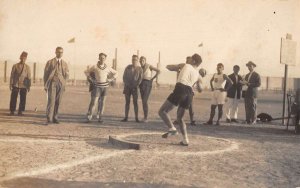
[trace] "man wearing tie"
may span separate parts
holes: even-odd
[[[47,123],[52,123],[52,122],[57,124],[59,123],[58,116],[58,112],[60,101],[61,103],[63,93],[65,89],[66,82],[69,76],[69,72],[67,64],[64,60],[61,59],[63,54],[63,48],[61,47],[57,47],[56,50],[56,57],[48,61],[45,67],[44,74],[44,87],[48,97],[46,113],[47,117]]]
[[[248,124],[256,124],[256,119],[257,119],[256,115],[257,101],[258,91],[258,87],[260,87],[261,83],[261,79],[259,74],[254,71],[254,68],[257,66],[251,61],[249,61],[246,65],[248,68],[249,72],[250,73],[246,74],[245,79],[242,83],[244,85],[245,89],[245,94],[244,98],[245,102],[246,122]]]

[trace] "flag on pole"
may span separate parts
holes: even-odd
[[[197,46],[200,47],[204,46],[203,45],[203,43],[201,43]]]
[[[71,38],[69,41],[68,39],[68,43],[75,43],[75,37]]]

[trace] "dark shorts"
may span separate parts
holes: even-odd
[[[138,95],[138,88],[137,87],[135,88],[124,87],[123,94],[127,95],[131,95],[136,96]]]
[[[168,96],[167,100],[173,104],[173,105],[178,106],[183,108],[188,109],[190,105],[192,102],[193,95],[193,91],[191,87],[184,85],[180,83],[176,83],[175,88],[172,93]]]

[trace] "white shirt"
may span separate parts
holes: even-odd
[[[109,67],[105,64],[104,64],[99,67],[96,65],[97,66],[93,66],[89,69],[85,71],[85,73],[88,77],[92,71],[93,73],[94,71],[97,86],[102,87],[107,87],[109,84],[109,77],[113,76],[112,77],[112,79],[113,79],[117,78],[118,74],[116,70],[115,70],[110,67]]]
[[[215,89],[219,89],[224,88],[225,83],[224,74],[219,74],[215,73],[213,76],[214,80],[213,81],[213,88]]]
[[[143,79],[150,80],[152,79],[152,71],[150,69],[150,65],[146,63],[144,66],[143,68],[142,66],[143,70]]]
[[[195,69],[192,65],[188,64],[186,64],[182,69],[179,74],[177,81],[177,83],[181,83],[188,86],[193,87],[193,86],[198,80],[200,76],[197,69]]]

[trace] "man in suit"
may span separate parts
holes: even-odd
[[[20,100],[19,104],[18,115],[22,116],[24,111],[25,111],[26,99],[27,92],[31,91],[30,90],[31,82],[31,76],[30,67],[26,64],[25,64],[27,57],[28,53],[26,52],[22,52],[20,56],[20,62],[16,64],[13,65],[10,78],[10,84],[9,86],[11,91],[10,106],[10,115],[14,115],[14,113],[16,109],[17,98],[19,93],[20,93]]]
[[[249,61],[246,65],[248,68],[249,72],[250,73],[246,74],[245,79],[246,80],[242,81],[243,87],[245,87],[245,94],[244,98],[245,102],[246,122],[248,124],[256,124],[256,119],[257,114],[256,110],[257,106],[258,88],[261,84],[261,79],[259,74],[254,71],[254,69],[256,66],[256,64],[251,61]]]
[[[233,69],[233,73],[228,76],[232,81],[233,83],[232,87],[229,88],[227,92],[227,104],[228,106],[226,116],[226,122],[229,123],[231,122],[238,123],[237,119],[238,109],[238,105],[241,95],[242,85],[240,82],[242,79],[242,77],[238,74],[240,70],[240,68],[238,65],[234,65]],[[227,82],[225,88],[229,87],[227,86]]]
[[[58,110],[62,99],[63,93],[65,90],[66,82],[69,77],[69,72],[67,64],[63,59],[62,61],[63,52],[63,48],[61,47],[57,47],[55,53],[56,53],[56,57],[48,61],[45,67],[44,74],[44,84],[45,92],[46,90],[48,96],[48,100],[46,112],[47,118],[47,123],[52,123],[52,122],[57,124],[59,123],[58,116]]]

